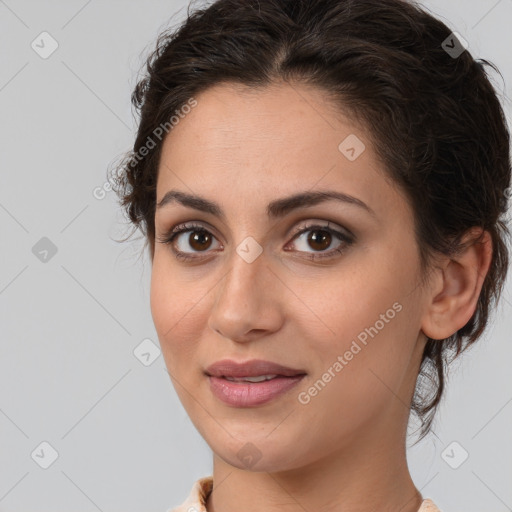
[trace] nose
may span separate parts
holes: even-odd
[[[210,314],[208,323],[210,328],[222,336],[240,343],[251,341],[267,335],[280,329],[283,322],[283,300],[287,300],[284,295],[286,289],[282,282],[276,278],[276,274],[269,264],[264,252],[250,263],[234,251],[232,256],[227,263],[228,267],[224,273],[224,276],[215,288],[214,294],[215,298]]]

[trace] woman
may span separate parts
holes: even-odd
[[[380,511],[422,512],[439,510],[431,499],[423,497],[412,481],[406,462],[406,433],[411,410],[422,420],[421,439],[428,433],[442,395],[447,362],[478,340],[487,324],[491,306],[499,298],[508,267],[506,210],[510,177],[510,140],[501,107],[482,62],[474,61],[461,38],[417,5],[401,0],[218,0],[207,8],[193,12],[178,30],[163,32],[131,99],[141,114],[135,145],[119,169],[117,191],[132,223],[144,233],[152,261],[151,311],[169,374],[187,413],[214,453],[213,474],[197,481],[179,511]]]

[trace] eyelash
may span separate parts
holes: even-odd
[[[350,236],[329,227],[329,224],[325,225],[311,224],[313,225],[304,226],[294,234],[292,240],[298,238],[304,233],[315,230],[328,232],[336,238],[345,244],[326,253],[307,253],[306,259],[316,261],[326,259],[332,259],[337,254],[342,254],[348,247],[354,243],[355,237]],[[191,256],[181,251],[176,250],[173,246],[173,242],[180,234],[188,232],[196,232],[207,233],[212,236],[215,236],[202,225],[192,222],[177,225],[160,237],[156,237],[158,242],[171,246],[171,249],[177,260],[186,262],[203,258],[200,256]]]

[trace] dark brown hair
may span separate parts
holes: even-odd
[[[461,249],[461,238],[471,227],[481,227],[491,234],[493,246],[493,256],[474,314],[464,327],[445,340],[427,340],[411,407],[421,420],[421,439],[428,433],[444,389],[444,375],[447,365],[480,337],[486,327],[491,307],[500,297],[508,269],[509,256],[506,239],[510,234],[506,218],[511,171],[510,162],[510,138],[502,108],[487,71],[488,66],[498,72],[494,65],[485,60],[475,60],[461,45],[447,26],[414,3],[403,0],[220,0],[190,13],[190,5],[185,22],[162,33],[146,63],[146,73],[137,84],[131,100],[141,117],[133,149],[117,167],[113,182],[121,204],[134,228],[141,230],[153,256],[155,232],[154,223],[157,175],[163,138],[155,137],[159,127],[169,126],[169,120],[193,97],[213,85],[229,82],[256,88],[283,81],[308,84],[319,88],[368,128],[375,148],[390,179],[403,190],[414,211],[416,240],[425,277],[435,254],[454,255]]]

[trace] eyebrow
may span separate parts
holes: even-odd
[[[315,191],[307,191],[295,194],[291,196],[277,199],[269,203],[267,207],[267,216],[272,219],[283,217],[292,211],[300,208],[309,207],[331,200],[335,200],[359,207],[376,218],[376,213],[365,203],[358,198],[339,192],[328,190],[319,190]],[[225,214],[219,204],[197,195],[193,195],[175,190],[169,190],[157,204],[158,211],[169,204],[175,203],[207,213],[211,214],[225,220]]]

